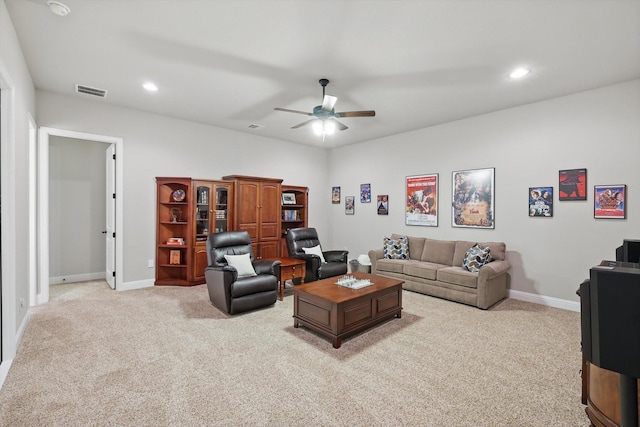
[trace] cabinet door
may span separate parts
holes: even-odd
[[[261,259],[274,259],[279,257],[279,248],[280,240],[275,240],[273,241],[262,241],[259,245],[258,249],[260,254],[258,258]]]
[[[239,181],[237,188],[237,209],[236,216],[237,220],[236,229],[248,232],[252,240],[256,240],[259,238],[258,225],[258,203],[260,191],[258,182]]]
[[[206,267],[208,266],[208,261],[207,256],[206,245],[197,245],[194,249],[193,264],[194,262],[193,271],[193,275],[192,280],[196,283],[203,283],[205,280],[204,272]]]
[[[212,218],[212,229],[214,233],[230,231],[232,229],[230,205],[232,195],[231,190],[231,185],[227,184],[216,184],[214,188],[215,198],[215,203]]]
[[[280,199],[280,184],[268,183],[261,184],[260,204],[261,208],[259,209],[260,213],[259,223],[260,225],[260,239],[280,239],[281,206]]]
[[[194,229],[194,242],[199,242],[206,241],[208,235],[211,231],[210,224],[212,210],[211,206],[212,202],[212,186],[207,183],[195,181],[194,184],[195,215],[194,222],[195,231]]]

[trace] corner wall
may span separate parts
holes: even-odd
[[[319,233],[328,240],[328,224],[323,205],[326,198],[328,154],[326,150],[228,130],[116,106],[97,100],[85,100],[78,96],[64,96],[48,92],[36,91],[39,126],[123,138],[124,168],[124,193],[123,197],[124,217],[124,282],[136,287],[154,283],[155,270],[147,266],[148,260],[155,260],[155,201],[156,193],[155,176],[181,176],[206,179],[219,179],[223,176],[233,174],[283,178],[285,184],[305,186],[309,187],[309,225],[318,228]],[[51,199],[50,204],[59,202]]]
[[[626,238],[640,238],[640,79],[629,82],[514,108],[377,140],[332,150],[329,161],[330,186],[342,186],[342,204],[332,206],[327,196],[324,204],[329,213],[332,243],[335,248],[349,248],[351,259],[381,246],[383,237],[396,233],[440,239],[506,242],[508,259],[513,264],[511,290],[545,298],[577,302],[576,289],[589,274],[589,268],[605,259],[615,259],[615,249]],[[451,223],[452,171],[495,167],[495,230],[452,228]],[[439,173],[439,227],[406,226],[404,216],[405,176]],[[627,184],[627,220],[593,219],[593,185]],[[587,201],[558,201],[558,170],[587,167]],[[554,214],[552,218],[528,218],[528,187],[554,186]],[[373,201],[378,194],[389,194],[389,216],[377,216],[375,203],[361,204],[357,194],[362,183],[370,183]],[[344,212],[344,195],[356,195],[355,215],[347,216]]]

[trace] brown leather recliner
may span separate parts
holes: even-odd
[[[278,297],[278,279],[280,275],[280,260],[255,260],[249,234],[245,231],[230,231],[210,234],[207,240],[207,252],[209,265],[205,270],[205,276],[210,300],[216,307],[230,314],[235,314],[274,304]],[[241,276],[235,267],[229,265],[224,255],[242,255],[249,254],[250,263],[256,274]]]
[[[320,242],[315,228],[296,228],[288,230],[286,237],[288,251],[291,258],[296,258],[306,260],[306,270],[305,283],[336,276],[347,274],[347,262],[348,250],[335,250],[321,251],[326,262],[321,262],[321,258],[317,255],[305,253],[304,248],[309,248],[319,246]]]

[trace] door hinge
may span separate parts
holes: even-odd
[[[116,233],[114,232],[113,231],[112,237],[115,238],[116,237]]]
[[[116,272],[114,270],[112,273],[113,278],[114,277],[116,276]]]
[[[113,193],[112,196],[114,200],[116,197],[116,193]]]
[[[116,158],[116,154],[113,154],[112,156],[114,161]]]

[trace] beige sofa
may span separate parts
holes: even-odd
[[[491,261],[481,267],[478,272],[470,272],[462,267],[465,254],[477,242],[467,241],[449,241],[407,236],[409,245],[409,259],[384,259],[383,248],[371,250],[368,253],[372,264],[371,269],[372,274],[396,278],[404,280],[403,288],[409,290],[486,309],[506,297],[510,283],[510,263],[505,259],[506,245],[502,242],[478,242],[480,246],[490,248]],[[396,240],[402,235],[394,234],[390,238]]]

